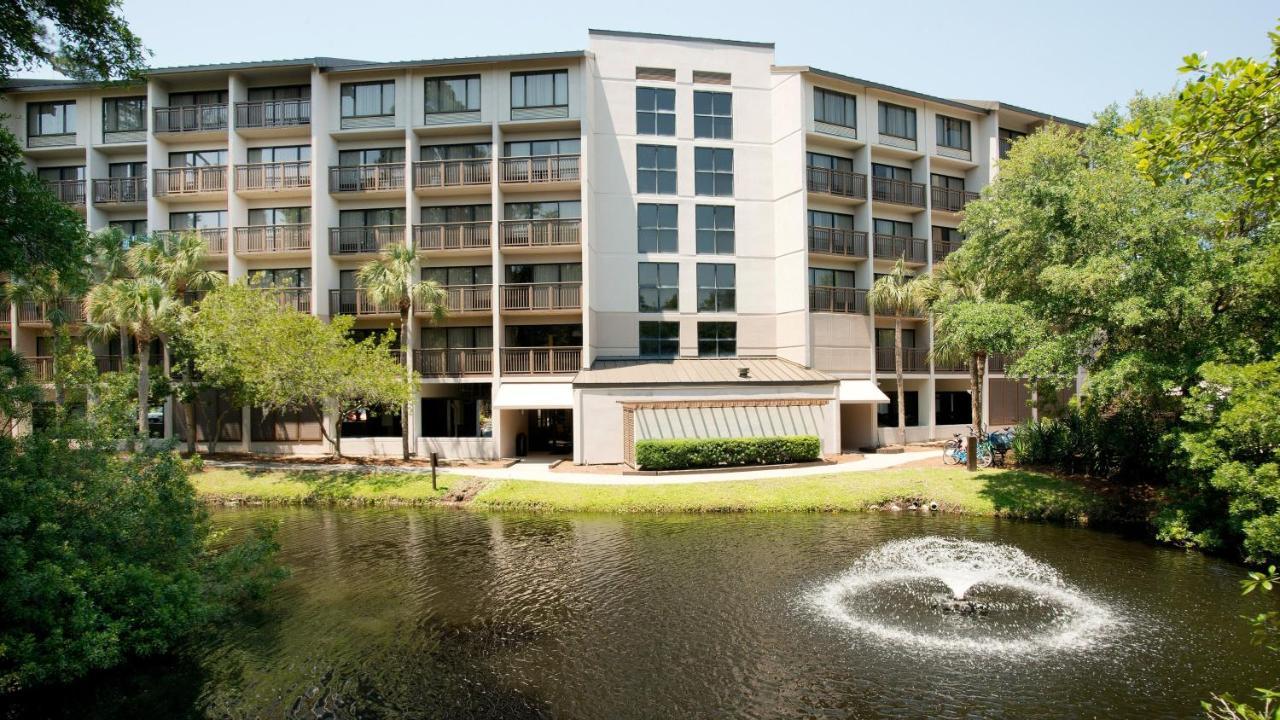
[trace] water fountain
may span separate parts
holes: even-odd
[[[1123,624],[1118,616],[1103,604],[1070,587],[1053,568],[1028,556],[1014,546],[938,537],[923,537],[886,543],[858,560],[848,572],[819,588],[809,598],[821,612],[839,624],[872,639],[932,650],[984,655],[1079,651],[1094,647],[1115,636]]]

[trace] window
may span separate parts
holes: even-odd
[[[674,263],[657,263],[643,262],[638,264],[638,312],[660,312],[665,310],[678,311],[678,265]]]
[[[38,178],[48,183],[64,182],[84,180],[84,174],[85,170],[84,166],[64,166],[62,167],[46,167],[37,169],[36,173]]]
[[[695,194],[710,196],[733,196],[733,149],[695,148]]]
[[[872,173],[873,177],[899,181],[904,182],[911,182],[912,178],[912,172],[910,168],[906,168],[895,166],[873,163],[872,166]]]
[[[470,143],[468,144],[433,145],[421,146],[420,151],[420,161],[434,161],[484,159],[491,157],[491,143]]]
[[[964,192],[965,182],[963,178],[934,173],[931,173],[931,186]]]
[[[439,328],[435,327],[423,328],[421,346],[427,349],[486,349],[492,347],[493,334],[491,326],[466,326],[462,327]]]
[[[879,132],[882,134],[912,140],[916,140],[916,114],[914,109],[880,101],[879,106]]]
[[[493,283],[492,267],[488,265],[478,266],[438,267],[421,268],[421,280],[434,282],[443,287],[456,287],[482,285],[488,285]]]
[[[947,243],[957,247],[964,242],[964,235],[956,228],[940,226],[932,226],[932,239],[937,242]]]
[[[142,131],[146,129],[146,97],[130,97],[128,98],[108,98],[103,100],[103,132],[119,132]]]
[[[853,159],[812,152],[807,153],[807,154],[807,164],[811,167],[819,168],[846,173],[853,173]]]
[[[344,150],[339,152],[338,159],[338,165],[344,167],[352,167],[362,165],[403,163],[405,158],[405,151],[403,147],[397,148],[383,148],[356,150]]]
[[[504,208],[504,220],[576,219],[581,217],[581,202],[576,201],[549,201],[514,203],[507,203]]]
[[[108,226],[113,229],[117,229],[121,231],[125,237],[127,246],[129,240],[142,238],[146,236],[148,232],[146,219],[137,219],[133,220],[115,220],[109,221]]]
[[[339,225],[344,228],[359,227],[390,226],[388,225],[401,226],[405,225],[405,208],[394,208],[364,209],[354,210],[341,210],[339,214]]]
[[[856,128],[856,98],[850,95],[814,87],[814,121],[852,128]]]
[[[146,162],[123,162],[121,163],[110,163],[108,167],[108,178],[145,178],[147,173],[147,166]]]
[[[27,107],[28,125],[27,131],[29,137],[71,134],[76,133],[76,101],[58,101],[60,102],[28,103]]]
[[[178,230],[220,228],[225,227],[226,210],[215,210],[211,211],[202,211],[169,213],[169,230]]]
[[[873,218],[874,233],[878,235],[887,235],[899,237],[913,237],[913,223],[887,219]]]
[[[935,420],[937,425],[967,425],[972,423],[972,406],[969,393],[965,391],[944,391],[935,393]]]
[[[511,108],[531,108],[560,107],[568,105],[568,70],[563,70],[545,72],[513,73],[511,77]]]
[[[731,264],[698,263],[697,271],[698,312],[733,312],[736,306],[735,266]]]
[[[575,155],[580,153],[581,141],[577,138],[513,142],[505,143],[505,157],[530,157],[564,155]]]
[[[846,214],[810,210],[808,213],[808,223],[811,227],[828,228],[851,231],[854,227],[854,217]]]
[[[641,253],[678,253],[678,206],[673,204],[660,204],[642,203],[638,205],[638,227],[637,231],[638,243],[637,251]]]
[[[429,78],[425,79],[424,106],[425,114],[467,112],[480,111],[480,85],[481,79],[479,75],[457,77]]]
[[[856,287],[854,271],[811,267],[809,271],[809,284],[814,287],[833,288],[852,288]]]
[[[505,347],[576,347],[582,345],[582,324],[554,324],[552,325],[506,325],[505,330]]]
[[[505,270],[506,282],[511,283],[545,283],[582,282],[582,268],[581,263],[546,263],[544,264],[517,264],[507,265]]]
[[[636,134],[645,135],[675,136],[675,91],[671,89],[636,87]]]
[[[701,254],[733,254],[735,250],[735,209],[731,206],[711,206],[699,205],[696,209],[696,253]]]
[[[251,102],[261,102],[279,100],[290,100],[311,99],[311,89],[309,85],[294,85],[292,86],[279,86],[252,88],[248,89],[247,99]]]
[[[639,321],[639,352],[640,356],[663,357],[672,357],[679,354],[679,323],[674,321]]]
[[[671,146],[637,145],[637,193],[675,194],[677,190],[676,148]]]
[[[425,207],[421,208],[421,223],[426,224],[485,222],[491,220],[491,205],[461,205],[459,206],[447,206]]]
[[[311,149],[309,145],[300,145],[298,146],[288,146],[257,148],[248,148],[247,162],[251,164],[258,163],[310,161]]]
[[[395,81],[374,81],[374,82],[342,84],[340,91],[340,112],[342,118],[383,117],[395,115]]]
[[[310,220],[310,207],[306,206],[299,207],[267,208],[250,209],[248,213],[248,222],[249,226],[276,225],[285,225],[308,224]]]
[[[202,151],[174,152],[169,153],[169,164],[170,168],[191,167],[224,166],[227,162],[227,150],[204,150]]]
[[[694,91],[694,138],[732,139],[732,94],[722,92]]]
[[[736,355],[736,322],[698,322],[697,326],[698,338],[698,356],[703,357],[732,357]]]
[[[249,271],[248,285],[252,287],[261,288],[311,288],[311,268],[298,268],[261,269]]]
[[[897,392],[886,388],[885,394],[889,397],[889,403],[884,403],[877,405],[877,423],[879,427],[897,427],[898,423]],[[918,391],[904,391],[905,419],[905,426],[919,426],[918,403]]]
[[[1027,136],[1025,132],[1016,131],[1004,128],[999,128],[998,132],[999,148],[999,157],[1002,159],[1007,158],[1009,152],[1014,143],[1018,140]]]
[[[937,115],[937,142],[939,146],[968,151],[970,147],[970,121],[950,117],[942,115]]]
[[[206,91],[174,93],[169,94],[169,106],[174,107],[183,107],[209,105],[219,105],[226,104],[228,96],[226,90],[210,90]]]
[[[894,336],[895,332],[893,328],[876,328],[875,333],[875,343],[877,348],[893,348],[895,343]],[[904,348],[916,348],[916,329],[906,328],[902,330],[902,342]],[[877,278],[882,277],[884,275],[878,275]]]

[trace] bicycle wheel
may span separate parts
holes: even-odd
[[[963,451],[958,440],[953,439],[948,441],[944,444],[943,457],[944,463],[950,465],[960,464],[959,454]]]
[[[992,466],[994,456],[990,444],[986,443],[980,443],[977,452],[977,463],[979,467],[987,468]]]

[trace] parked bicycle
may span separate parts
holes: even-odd
[[[1003,464],[1003,459],[1005,454],[1011,446],[1013,433],[1011,429],[1006,429],[989,435],[984,431],[977,431],[977,465],[984,468],[990,467],[996,462],[999,455],[999,464]],[[953,465],[966,464],[968,460],[967,443],[967,435],[956,433],[944,445],[944,463]],[[975,434],[975,429],[970,427],[970,435]]]

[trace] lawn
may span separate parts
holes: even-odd
[[[311,470],[265,471],[249,471],[238,469],[211,469],[191,475],[200,498],[210,503],[243,502],[259,502],[270,504],[328,503],[335,504],[429,504],[443,497],[451,484],[463,480],[462,476],[441,474],[438,478],[438,490],[433,490],[429,474],[414,474],[398,472],[334,472]]]

